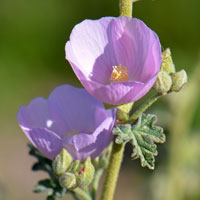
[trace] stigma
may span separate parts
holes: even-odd
[[[126,66],[119,65],[117,66],[113,66],[112,74],[111,75],[110,79],[110,83],[118,83],[126,81],[129,79],[128,75],[128,71],[126,67]]]

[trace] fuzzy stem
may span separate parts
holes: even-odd
[[[115,190],[121,164],[123,158],[123,154],[125,145],[123,144],[118,144],[114,142],[112,149],[112,150],[109,163],[107,170],[106,176],[105,179],[103,190],[101,198],[101,200],[113,200],[114,192]]]
[[[164,96],[160,94],[156,94],[154,95],[148,99],[145,103],[141,105],[137,111],[133,113],[133,115],[129,117],[130,118],[126,121],[123,122],[128,123],[132,123],[139,118],[140,115],[144,112],[155,102],[162,96]]]
[[[99,182],[104,170],[102,169],[104,168],[99,168],[101,169],[97,169],[97,172],[96,170],[95,174],[92,187],[92,191],[91,194],[92,192],[91,196],[92,194],[92,199],[95,200],[96,198],[96,193],[99,183]]]
[[[120,0],[119,4],[120,10],[120,15],[123,16],[127,16],[132,17],[132,8],[133,0]]]
[[[72,190],[79,196],[79,198],[80,196],[82,200],[92,200],[91,196],[86,192],[82,189],[78,187]]]

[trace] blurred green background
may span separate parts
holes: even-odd
[[[51,90],[60,84],[66,83],[81,86],[65,59],[64,46],[74,25],[80,22],[86,18],[97,19],[103,16],[119,16],[118,0],[17,0],[0,0],[0,119],[0,200],[17,200],[26,199],[33,200],[44,199],[45,195],[33,194],[32,189],[39,178],[43,177],[44,173],[32,173],[30,168],[34,160],[28,156],[28,149],[26,145],[28,141],[18,126],[16,116],[19,106],[28,104],[31,99],[37,96],[47,97]],[[130,161],[131,149],[127,147],[125,156],[116,193],[114,200],[200,200],[200,137],[199,133],[200,127],[200,105],[199,101],[200,67],[199,57],[200,43],[200,16],[199,12],[200,0],[143,0],[134,4],[133,16],[141,19],[159,35],[163,48],[170,47],[177,70],[185,68],[189,75],[189,83],[180,94],[173,94],[163,98],[160,102],[153,106],[150,111],[158,114],[160,125],[164,126],[167,134],[167,142],[163,145],[159,145],[159,155],[156,161],[156,170],[150,171],[140,167],[139,161]]]

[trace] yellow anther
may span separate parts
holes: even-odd
[[[113,70],[110,78],[110,82],[113,83],[117,83],[127,81],[129,77],[128,76],[128,71],[126,67],[126,66],[119,65],[117,66],[113,66]]]
[[[65,134],[63,135],[66,136],[71,136],[81,133],[79,131],[75,130],[71,131],[69,131]]]

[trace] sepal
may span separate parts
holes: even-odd
[[[171,91],[179,92],[184,86],[187,82],[187,72],[186,74],[185,70],[182,70],[173,74],[172,75],[172,84]]]
[[[68,172],[66,172],[59,177],[59,182],[61,186],[61,187],[69,189],[73,189],[76,188],[77,184],[76,177],[74,173]]]
[[[179,92],[187,82],[187,73],[183,70],[176,72],[175,66],[172,60],[171,52],[169,48],[167,48],[162,54],[162,62],[161,66],[160,71],[158,74],[157,79],[153,87],[154,90],[159,94],[165,95],[166,94],[175,91],[175,92]]]
[[[120,121],[124,121],[128,120],[130,111],[131,111],[132,107],[134,103],[135,102],[131,102],[131,103],[124,104],[117,106],[117,119]]]
[[[161,71],[164,71],[168,73],[169,74],[171,74],[175,72],[175,66],[172,59],[171,52],[169,48],[165,49],[162,53],[162,58]]]
[[[57,176],[60,176],[61,175],[69,169],[71,165],[73,160],[71,155],[68,153],[66,149],[62,149],[62,150],[56,157],[53,161],[52,163],[52,167],[54,172]]]
[[[166,72],[164,71],[160,71],[158,74],[158,76],[156,81],[153,87],[156,92],[163,95],[167,94],[167,93],[170,89],[172,85],[172,79],[170,75]]]
[[[77,182],[78,186],[83,187],[87,187],[92,181],[94,176],[95,170],[95,169],[91,161],[91,159],[89,156],[86,160],[81,163],[80,164],[78,168],[75,173],[77,180]]]

